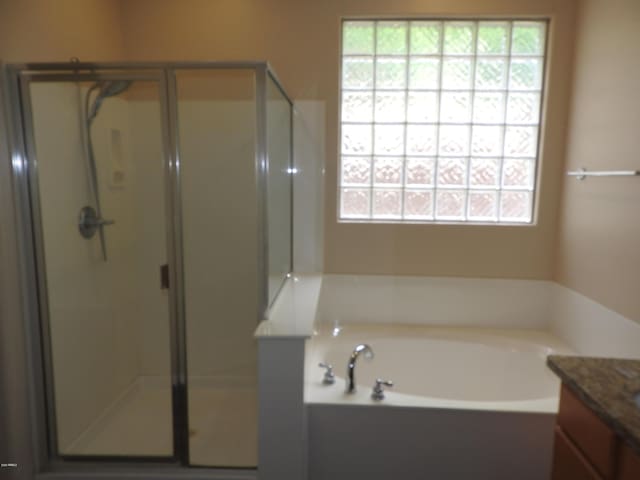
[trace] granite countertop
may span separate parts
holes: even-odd
[[[557,374],[566,385],[614,431],[629,444],[636,453],[640,454],[640,408],[634,403],[634,394],[640,391],[640,360],[635,360],[566,356],[552,355],[547,358],[547,364],[552,371]]]

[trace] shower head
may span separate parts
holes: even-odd
[[[87,120],[90,124],[95,119],[104,99],[117,95],[127,90],[130,86],[132,82],[127,80],[115,80],[113,81],[102,81],[95,84],[89,91],[87,94],[88,96],[93,89],[98,89],[98,94],[87,114]]]

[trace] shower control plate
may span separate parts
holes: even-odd
[[[83,238],[89,239],[93,237],[98,229],[100,227],[114,224],[115,222],[111,220],[105,220],[99,217],[95,209],[90,206],[85,206],[80,211],[78,222],[78,228],[80,233]]]

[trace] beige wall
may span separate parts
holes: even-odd
[[[567,169],[576,169],[583,166],[592,169],[640,169],[640,94],[640,3],[636,0],[584,0],[579,16],[571,126],[568,141]],[[640,203],[640,184],[637,178],[590,179],[582,182],[566,178],[559,227],[556,280],[561,283],[640,323],[640,302],[638,292],[640,281],[640,224],[638,210]]]
[[[426,2],[415,0],[329,0],[321,2],[306,0],[180,0],[65,0],[63,9],[58,2],[0,0],[0,58],[7,60],[64,60],[73,55],[86,59],[173,60],[269,59],[293,98],[326,100],[326,107],[325,269],[329,272],[444,275],[523,278],[551,278],[554,269],[553,256],[566,124],[567,103],[569,96],[575,0],[509,0],[461,1],[437,0]],[[339,34],[340,18],[366,15],[389,16],[457,15],[462,14],[494,16],[504,15],[547,16],[552,18],[550,68],[544,148],[542,152],[542,177],[538,220],[536,226],[516,227],[437,225],[395,225],[339,224],[336,220],[336,191],[338,118]]]
[[[122,56],[122,39],[120,27],[120,3],[113,0],[66,0],[62,1],[40,0],[0,0],[0,59],[5,62],[42,61],[65,61],[74,56],[84,60],[115,60]]]
[[[327,0],[322,2],[306,0],[222,0],[214,2],[198,0],[125,0],[123,27],[128,54],[131,59],[268,59],[274,66],[285,86],[295,99],[324,99],[327,105],[326,144],[327,158],[325,200],[325,270],[329,272],[442,275],[549,279],[552,275],[556,219],[563,159],[572,52],[574,0],[509,0],[461,1],[439,0],[427,2],[415,0]],[[542,153],[541,199],[537,225],[529,227],[470,227],[450,225],[396,225],[338,224],[336,218],[337,139],[340,17],[365,15],[386,16],[439,15],[459,15],[463,14],[495,16],[503,15],[548,16],[552,18],[550,70],[544,147]]]

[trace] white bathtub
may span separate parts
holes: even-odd
[[[550,469],[553,429],[558,405],[559,381],[545,366],[546,355],[553,353],[571,354],[567,346],[547,332],[517,329],[443,328],[355,323],[337,328],[322,325],[307,345],[305,367],[305,401],[309,415],[309,468],[311,480],[364,478],[371,479],[395,478],[400,471],[405,478],[429,478],[448,480],[547,479]],[[355,371],[357,393],[345,394],[345,376],[348,357],[358,343],[370,344],[376,356],[371,360],[359,357]],[[371,400],[371,389],[376,378],[392,380],[395,387],[388,389],[384,401]],[[332,385],[322,384],[323,370],[316,365],[321,361],[332,363],[336,372],[336,382]]]
[[[308,345],[306,365],[306,379],[305,402],[313,403],[382,404],[404,406],[540,412],[556,412],[558,404],[559,380],[545,365],[546,356],[553,353],[570,354],[569,348],[550,334],[542,331],[515,329],[446,328],[368,324],[352,324],[341,327],[320,327]],[[370,344],[376,356],[371,360],[362,357],[358,359],[355,375],[358,387],[356,394],[348,395],[344,392],[347,360],[354,347],[360,343]],[[387,390],[386,398],[380,403],[370,398],[371,389],[376,378],[392,380],[395,386]],[[332,364],[336,373],[336,384],[329,386],[322,383],[322,370],[318,366],[319,361]]]

